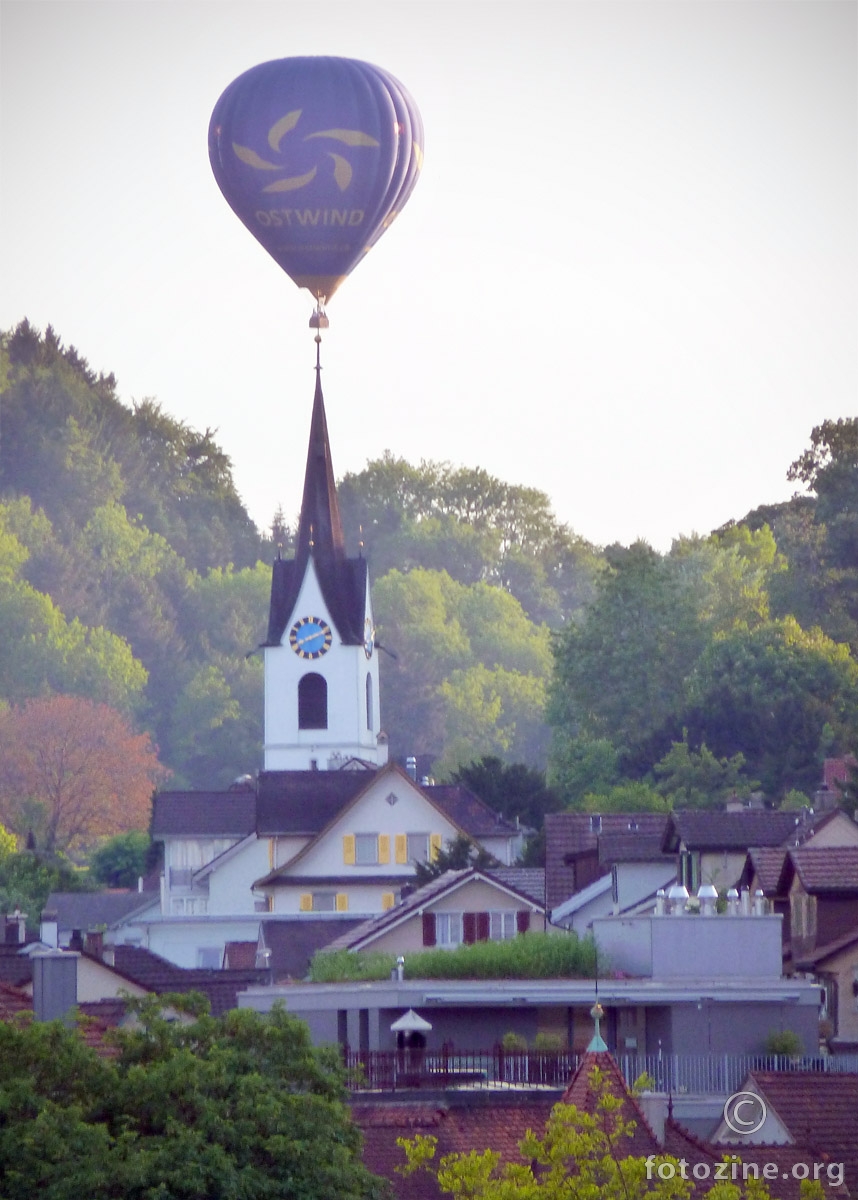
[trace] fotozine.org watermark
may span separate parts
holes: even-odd
[[[646,1160],[646,1179],[670,1180],[678,1176],[684,1180],[745,1182],[751,1179],[761,1179],[769,1181],[781,1178],[786,1179],[825,1181],[834,1186],[842,1186],[844,1179],[844,1164],[831,1162],[795,1163],[787,1170],[772,1162],[758,1163],[743,1162],[736,1156],[732,1156],[719,1163],[700,1163],[689,1164],[687,1160],[659,1161],[657,1155],[650,1155]]]

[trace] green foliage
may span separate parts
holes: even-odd
[[[41,915],[50,893],[56,891],[70,892],[91,890],[92,884],[88,873],[78,870],[66,859],[60,856],[46,856],[27,850],[6,854],[0,857],[0,909],[7,914],[17,909],[26,914],[28,927],[34,931],[38,929]]]
[[[645,782],[639,780],[616,785],[602,793],[587,793],[580,805],[581,811],[597,813],[628,812],[668,812],[672,806],[671,801]]]
[[[759,785],[744,775],[744,756],[741,752],[728,759],[717,759],[703,742],[698,752],[690,749],[685,730],[683,740],[672,744],[670,751],[654,766],[653,770],[658,779],[657,791],[670,800],[671,808],[692,808],[722,805],[730,795],[747,796]]]
[[[380,643],[397,657],[381,654],[380,665],[385,725],[394,753],[428,754],[448,773],[485,752],[535,765],[545,758],[547,730],[542,717],[546,683],[552,666],[549,629],[532,623],[512,595],[482,583],[468,587],[443,572],[416,569],[406,574],[394,569],[378,581],[373,589]]]
[[[398,1170],[407,1177],[426,1170],[434,1176],[441,1191],[459,1200],[614,1200],[642,1200],[643,1196],[664,1200],[687,1200],[692,1195],[693,1179],[684,1177],[679,1160],[664,1152],[648,1159],[627,1153],[637,1122],[626,1115],[623,1097],[613,1094],[606,1074],[594,1066],[587,1080],[595,1101],[592,1112],[563,1103],[555,1104],[542,1135],[530,1130],[519,1144],[519,1161],[502,1164],[500,1153],[491,1149],[449,1154],[435,1163],[437,1140],[434,1136],[397,1139],[407,1163]],[[765,1183],[750,1179],[747,1184],[716,1183],[704,1194],[714,1200],[771,1200]],[[662,1179],[657,1168],[669,1164],[673,1169]]]
[[[486,869],[499,865],[494,856],[462,832],[440,849],[430,861],[415,863],[415,876],[418,888],[450,870],[462,870],[467,868]]]
[[[0,863],[10,855],[17,852],[18,844],[17,836],[0,824]]]
[[[461,767],[452,774],[452,782],[463,784],[477,795],[492,809],[512,821],[519,819],[523,826],[538,830],[542,827],[546,812],[557,811],[560,807],[559,799],[553,790],[546,785],[545,772],[523,763],[506,763],[499,756],[486,755]]]
[[[595,946],[591,938],[580,939],[573,933],[547,933],[529,932],[505,941],[484,941],[449,949],[434,949],[409,954],[406,959],[406,972],[409,979],[486,979],[593,978],[596,966]],[[344,951],[322,951],[315,955],[310,965],[309,978],[314,982],[341,982],[349,980],[388,979],[395,965],[395,955]]]
[[[804,1049],[801,1037],[793,1030],[771,1032],[765,1040],[764,1049],[767,1054],[794,1057],[801,1055]]]
[[[171,1006],[187,1010],[190,1022],[169,1022],[160,1015],[158,1000],[135,1003],[140,1030],[117,1033],[118,1057],[100,1058],[61,1023],[0,1024],[0,1166],[4,1200],[75,1200],[82,1195],[91,1200],[199,1200],[212,1196],[231,1196],[249,1200],[314,1200],[335,1196],[344,1200],[381,1200],[387,1190],[360,1163],[360,1136],[348,1117],[342,1074],[331,1055],[313,1048],[305,1025],[279,1010],[265,1017],[235,1009],[219,1019],[210,1018],[183,997],[170,997]]]
[[[131,831],[126,833],[116,835],[108,839],[95,851],[90,860],[90,872],[95,881],[105,887],[116,888],[136,888],[139,878],[146,873],[146,866],[150,848],[150,839],[147,833],[140,831]]]

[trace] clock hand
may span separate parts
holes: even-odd
[[[296,639],[296,644],[299,646],[303,646],[307,642],[323,636],[321,631],[317,631],[312,634],[306,636],[300,639]]]

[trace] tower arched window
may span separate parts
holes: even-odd
[[[369,731],[373,728],[373,722],[372,718],[373,712],[373,698],[372,677],[369,671],[366,676],[366,726]]]
[[[298,685],[298,723],[299,729],[326,729],[328,725],[327,698],[327,683],[323,676],[316,673],[309,673],[301,678]]]

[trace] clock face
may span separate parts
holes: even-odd
[[[368,660],[372,657],[375,641],[375,630],[370,617],[365,620],[364,645],[365,655]]]
[[[295,622],[289,632],[289,643],[296,654],[305,659],[318,659],[330,649],[332,642],[332,631],[329,625],[323,620],[317,617],[304,617]]]

